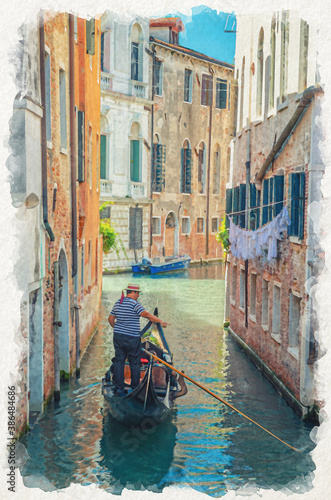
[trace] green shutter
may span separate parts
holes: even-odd
[[[233,188],[233,211],[234,215],[233,217],[233,221],[235,225],[238,225],[239,213],[238,215],[239,207],[239,186]]]
[[[268,221],[268,207],[267,207],[269,199],[269,181],[268,179],[264,179],[263,182],[263,200],[262,219],[262,225],[266,224]]]
[[[254,209],[250,211],[249,229],[253,229],[253,230],[258,228],[260,224],[260,193],[261,192],[256,189],[256,185],[254,183],[250,183],[250,208]]]
[[[186,171],[185,188],[185,192],[188,193],[192,193],[192,184],[191,180],[192,176],[192,151],[189,147],[186,151]]]
[[[162,151],[162,146],[161,144],[157,144],[156,149],[156,157],[155,166],[156,170],[155,175],[155,191],[157,192],[161,192],[162,190],[162,160],[163,156]]]
[[[291,182],[292,186],[291,191],[292,191],[291,196],[291,200],[292,206],[291,211],[292,235],[299,236],[299,221],[300,199],[300,174],[296,173],[291,174]]]
[[[90,19],[92,20],[86,20],[86,53],[90,55],[94,55],[95,53],[95,19]]]
[[[100,179],[107,179],[107,138],[105,135],[101,135],[100,140]]]
[[[284,175],[278,175],[274,177],[274,200],[273,213],[274,217],[278,215],[281,211],[283,207],[284,193]]]
[[[240,209],[239,225],[241,228],[245,228],[245,218],[246,198],[246,184],[240,184],[240,190],[239,188],[240,196],[240,205],[239,209]]]
[[[139,153],[140,155],[139,146],[139,140],[131,140],[130,147],[130,178],[132,182],[140,182]]]
[[[230,224],[229,223],[229,217],[227,214],[231,214],[232,212],[232,206],[233,190],[231,189],[227,189],[226,191],[226,227],[228,228]]]
[[[300,184],[300,191],[299,210],[298,233],[298,237],[303,240],[304,234],[304,222],[305,200],[305,173],[303,172],[299,174]]]
[[[162,190],[166,189],[165,188],[165,177],[166,171],[165,173],[166,157],[166,145],[162,145]]]

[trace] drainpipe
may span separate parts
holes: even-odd
[[[41,148],[42,170],[42,194],[43,216],[43,223],[52,243],[55,239],[54,234],[48,220],[48,203],[47,190],[48,186],[47,175],[47,143],[46,120],[46,94],[45,71],[45,46],[44,23],[44,13],[42,9],[39,13],[39,43],[40,75],[41,101],[43,111],[43,115],[41,119]]]
[[[59,296],[59,270],[59,260],[54,263],[54,319],[53,323],[54,329],[54,383],[55,387],[54,398],[56,402],[60,401],[60,363],[59,340],[59,329],[62,325],[62,322],[59,321],[59,307],[60,303]]]
[[[73,14],[69,14],[69,52],[70,84],[69,88],[70,102],[70,138],[71,160],[71,190],[72,212],[72,277],[75,277],[77,273],[77,209],[76,186],[76,144],[75,121],[75,95],[74,52],[74,18]]]
[[[210,173],[211,153],[211,149],[212,127],[212,118],[213,96],[213,90],[212,92],[210,105],[209,128],[209,133],[208,156],[207,179],[207,195],[206,204],[207,202],[206,209],[206,258],[209,253],[209,218],[210,184]],[[212,67],[209,67],[209,71],[212,77],[212,90],[213,88],[213,82],[214,84],[213,77],[214,72]]]
[[[156,51],[154,43],[151,47],[151,51],[148,52],[152,59],[152,85],[151,98],[152,102],[151,109],[151,166],[150,173],[151,171],[150,186],[150,195],[152,201],[153,199],[153,174],[152,176],[153,169],[153,165],[154,145],[153,141],[154,131],[154,99],[155,91],[154,93],[155,81],[155,67]],[[151,257],[153,240],[152,233],[153,223],[152,225],[153,217],[153,204],[151,201],[150,212],[150,240],[149,257]]]
[[[258,187],[261,186],[262,180],[275,157],[280,151],[288,139],[290,135],[294,130],[300,119],[303,115],[306,110],[309,106],[312,99],[317,93],[321,93],[323,91],[320,85],[316,84],[306,89],[303,94],[295,111],[280,136],[276,143],[269,154],[261,168],[257,174],[254,181]]]

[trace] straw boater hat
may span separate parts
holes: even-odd
[[[123,301],[124,297],[124,291],[130,292],[134,291],[137,292],[142,293],[139,285],[128,284],[127,288],[122,290],[122,296],[121,294],[120,305]]]

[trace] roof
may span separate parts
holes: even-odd
[[[184,31],[184,26],[180,18],[178,17],[164,17],[162,18],[151,19],[150,22],[150,27],[171,27],[175,29],[177,31]]]
[[[234,65],[212,58],[206,55],[191,49],[181,46],[165,42],[150,36],[150,41],[159,45],[161,45],[169,49],[178,51],[187,55],[193,57],[209,62],[212,64],[216,64],[230,69],[234,69]]]

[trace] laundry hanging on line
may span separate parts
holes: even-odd
[[[234,224],[230,217],[229,240],[231,244],[231,252],[233,256],[244,260],[251,259],[263,254],[263,250],[267,250],[267,261],[277,257],[277,240],[282,240],[282,234],[291,223],[288,212],[287,207],[283,207],[281,211],[271,222],[256,230],[247,230],[240,228]]]

